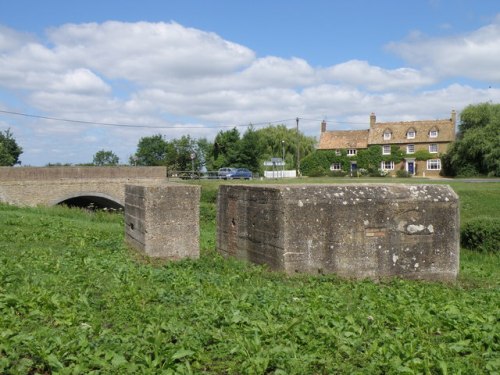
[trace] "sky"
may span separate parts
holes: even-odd
[[[160,134],[169,140],[185,135],[212,140],[218,132],[236,128],[243,134],[250,125],[257,127],[279,124],[294,128],[298,117],[300,130],[307,135],[319,137],[321,120],[326,119],[328,130],[368,129],[370,113],[375,113],[378,121],[432,120],[449,118],[452,110],[461,111],[468,105],[485,102],[500,103],[500,3],[496,0],[307,0],[167,0],[118,1],[0,0],[0,131],[10,130],[23,150],[21,165],[43,166],[49,163],[90,163],[99,150],[112,151],[126,164],[135,152],[140,138]]]

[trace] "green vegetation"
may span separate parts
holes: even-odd
[[[0,131],[0,166],[13,166],[20,163],[19,158],[23,151],[21,147],[17,143],[10,129],[4,131]]]
[[[203,138],[196,140],[186,136],[168,141],[161,135],[157,135],[141,138],[136,152],[130,159],[130,164],[134,165],[155,166],[167,166],[169,170],[178,171],[185,171],[190,170],[194,167],[195,171],[200,171],[203,167],[210,171],[216,171],[222,167],[245,167],[256,173],[263,174],[263,163],[273,157],[283,157],[283,152],[288,169],[296,168],[296,154],[298,146],[301,157],[305,157],[314,150],[315,137],[307,137],[293,129],[287,129],[285,125],[269,126],[256,130],[250,125],[242,136],[236,128],[219,132],[212,143]],[[191,157],[192,153],[196,156],[192,164]]]
[[[183,374],[391,374],[486,374],[500,372],[500,307],[498,300],[500,281],[500,254],[462,250],[460,277],[454,285],[398,280],[381,283],[342,280],[334,276],[288,276],[269,272],[264,268],[220,257],[215,251],[215,194],[219,181],[203,181],[202,186],[201,221],[201,259],[168,263],[147,260],[126,248],[123,241],[123,218],[118,215],[59,208],[22,208],[0,205],[0,373],[11,374],[57,373],[62,374],[178,373]],[[462,222],[467,223],[477,216],[500,217],[500,188],[494,183],[473,184],[451,182],[461,198]],[[313,182],[334,181],[330,178]]]
[[[462,111],[460,117],[461,121],[457,138],[448,151],[443,157],[443,174],[449,176],[469,177],[483,175],[500,177],[500,104],[483,103],[476,105],[470,105]]]
[[[391,154],[387,155],[383,155],[382,150],[382,146],[376,145],[364,149],[358,150],[356,155],[347,156],[347,150],[341,150],[337,152],[333,150],[317,150],[303,159],[301,165],[301,171],[304,176],[317,177],[331,175],[330,166],[337,163],[341,171],[345,174],[351,170],[351,162],[356,161],[357,163],[358,173],[364,176],[379,177],[383,177],[386,173],[380,169],[382,161],[391,161],[395,163],[399,163],[403,160],[405,153],[397,146],[391,146]]]
[[[115,166],[119,164],[119,157],[111,151],[101,150],[100,150],[93,156],[93,160],[92,165],[99,166]]]
[[[500,251],[500,218],[478,217],[471,220],[463,226],[461,233],[461,245],[466,248],[479,251],[492,252],[496,252]]]

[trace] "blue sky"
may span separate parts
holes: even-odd
[[[281,120],[288,126],[294,126],[294,117],[301,117],[301,129],[308,135],[319,135],[319,122],[325,117],[329,129],[367,128],[369,113],[375,112],[380,121],[448,118],[452,109],[459,111],[469,104],[487,101],[500,102],[500,4],[494,0],[348,1],[222,1],[95,1],[75,2],[47,0],[42,1],[2,1],[0,16],[0,112],[0,130],[10,128],[24,151],[21,157],[23,165],[44,165],[50,162],[89,163],[94,153],[102,149],[114,151],[124,163],[134,151],[141,137],[160,133],[171,139],[185,134],[212,139],[218,131],[237,125],[269,123]],[[12,112],[90,122],[76,123],[21,116],[5,112]],[[101,123],[145,126],[140,128],[106,126]]]

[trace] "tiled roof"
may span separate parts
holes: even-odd
[[[369,129],[365,130],[359,130],[337,131],[326,131],[321,133],[319,143],[317,149],[322,149],[326,150],[335,149],[360,149],[368,147],[368,141]]]
[[[413,121],[407,122],[389,122],[372,124],[370,130],[368,140],[368,144],[407,144],[418,143],[441,142],[450,142],[454,141],[455,133],[454,127],[455,125],[451,119],[447,119],[445,120]],[[410,129],[415,131],[415,138],[411,139],[407,139],[407,133]],[[390,140],[384,140],[384,132],[387,130],[392,133]],[[438,134],[437,137],[433,138],[429,137],[430,130],[437,130]]]

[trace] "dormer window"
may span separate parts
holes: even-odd
[[[416,135],[416,133],[415,129],[412,128],[407,131],[407,139],[414,139]]]
[[[386,140],[390,140],[392,137],[392,132],[388,129],[386,129],[383,134],[383,139]]]
[[[433,138],[437,138],[438,136],[438,130],[436,129],[431,129],[429,133],[429,137]]]

